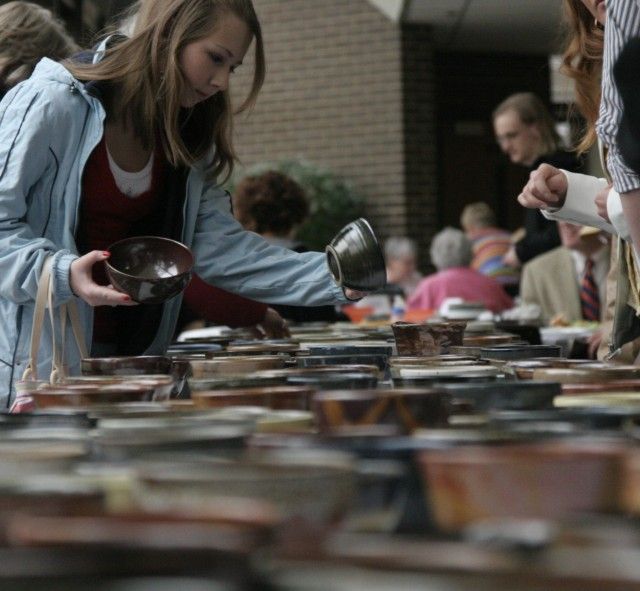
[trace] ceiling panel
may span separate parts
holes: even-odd
[[[428,23],[434,26],[436,43],[440,49],[460,51],[480,51],[543,54],[553,53],[558,46],[561,5],[560,0],[407,0],[405,12],[405,22]]]

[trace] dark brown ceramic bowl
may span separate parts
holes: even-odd
[[[317,424],[321,432],[329,432],[355,426],[363,427],[377,424],[394,425],[409,434],[418,428],[446,426],[450,411],[449,394],[442,390],[424,389],[372,389],[370,390],[341,390],[318,392],[313,399],[313,409]]]
[[[377,239],[369,223],[362,217],[348,224],[339,231],[326,248],[327,260],[331,274],[340,286],[362,291],[373,291],[384,287],[386,283],[386,269],[383,254]]]
[[[196,407],[201,408],[216,408],[228,406],[258,406],[281,410],[308,410],[310,406],[310,400],[316,390],[310,387],[282,386],[274,386],[224,390],[195,391],[191,394]]]
[[[106,272],[112,284],[117,290],[127,294],[136,302],[154,304],[161,303],[179,294],[189,282],[194,261],[193,255],[187,247],[179,242],[165,238],[153,236],[142,236],[121,240],[107,247],[112,256],[106,261]]]
[[[411,323],[401,321],[391,324],[399,356],[432,356],[448,353],[451,346],[462,346],[466,321]]]
[[[147,401],[151,400],[154,392],[153,387],[142,385],[113,384],[104,386],[94,385],[69,384],[67,385],[60,385],[34,390],[31,394],[38,409],[57,407],[79,407],[83,408],[96,405]]]

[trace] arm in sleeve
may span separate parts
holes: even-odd
[[[266,303],[314,306],[348,302],[346,297],[329,272],[325,254],[316,252],[297,253],[288,249],[268,244],[263,238],[256,234],[245,230],[231,215],[216,204],[216,197],[211,191],[202,196],[197,219],[193,244],[196,261],[195,271],[206,281],[226,290]]]
[[[613,67],[627,41],[640,34],[640,0],[616,0],[607,2],[607,21],[605,29],[605,35],[602,76],[602,93],[597,131],[604,145],[608,146],[607,167],[613,181],[614,188],[620,193],[626,193],[640,188],[640,177],[625,165],[617,146],[617,134],[622,113],[622,102],[613,77]]]
[[[207,321],[236,328],[237,327],[252,326],[261,322],[264,318],[267,309],[267,305],[228,292],[206,283],[196,275],[185,290],[183,302],[194,315]]]
[[[50,255],[54,255],[52,270],[56,305],[71,298],[72,294],[69,283],[69,268],[76,255],[58,248],[52,241],[37,235],[27,221],[30,191],[44,174],[50,163],[50,139],[52,133],[62,133],[61,126],[52,109],[52,103],[28,85],[22,85],[8,94],[0,105],[0,296],[17,303],[34,300],[37,292],[37,284],[44,260]]]
[[[556,223],[546,219],[538,213],[538,210],[527,210],[530,216],[534,214],[538,218],[535,224],[525,224],[526,228],[526,235],[515,244],[516,253],[521,263],[525,263],[540,254],[559,246],[560,241]]]

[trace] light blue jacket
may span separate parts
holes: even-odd
[[[92,151],[102,138],[105,113],[102,104],[60,64],[44,58],[38,65],[32,77],[9,91],[0,104],[0,403],[8,406],[14,395],[14,382],[20,378],[28,361],[31,328],[38,279],[46,256],[53,255],[52,277],[56,307],[74,297],[69,284],[70,264],[78,257],[75,239],[77,229],[83,169]],[[222,288],[268,303],[320,305],[347,301],[342,291],[333,281],[322,253],[298,253],[268,244],[257,234],[245,231],[231,215],[228,194],[205,180],[204,171],[195,166],[188,176],[183,214],[182,242],[193,249],[196,261],[194,271],[204,279]],[[164,304],[162,317],[155,338],[146,353],[159,354],[165,351],[174,331],[182,298],[178,296]],[[45,321],[38,365],[38,378],[47,380],[51,367],[51,333]],[[68,330],[66,357],[70,373],[79,373],[80,355]],[[87,343],[91,343],[93,310],[83,301],[77,298]]]

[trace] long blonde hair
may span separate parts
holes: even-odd
[[[524,92],[511,95],[501,102],[494,110],[492,116],[493,122],[500,115],[509,111],[513,111],[517,113],[521,121],[527,125],[535,124],[539,130],[540,136],[540,152],[539,156],[550,154],[558,150],[560,143],[560,138],[556,130],[552,116],[539,97],[530,92]]]
[[[209,155],[213,145],[216,149],[207,167],[208,178],[214,178],[224,171],[227,177],[231,174],[236,157],[232,145],[232,109],[229,91],[219,92],[188,110],[180,108],[180,99],[185,83],[179,64],[179,57],[184,46],[210,34],[217,21],[230,12],[245,22],[255,42],[255,66],[252,86],[249,94],[238,110],[242,111],[254,103],[265,77],[265,61],[261,28],[251,0],[142,0],[130,11],[135,23],[132,36],[107,50],[103,58],[96,64],[66,64],[77,79],[107,81],[113,90],[107,97],[107,111],[110,118],[132,125],[134,131],[146,147],[153,146],[156,136],[160,138],[167,158],[173,166],[192,166],[201,159]]]
[[[56,19],[50,11],[34,3],[19,1],[12,1],[0,6],[0,92],[4,92],[19,82],[29,77],[38,61],[44,57],[59,60],[67,57],[79,49],[60,21]]]
[[[601,96],[601,79],[604,42],[604,31],[580,0],[564,0],[563,4],[565,20],[565,48],[563,54],[563,64],[561,70],[569,77],[575,81],[575,104],[586,121],[586,125],[582,137],[577,146],[577,152],[582,153],[589,149],[595,142],[597,137],[595,127],[598,116]]]

